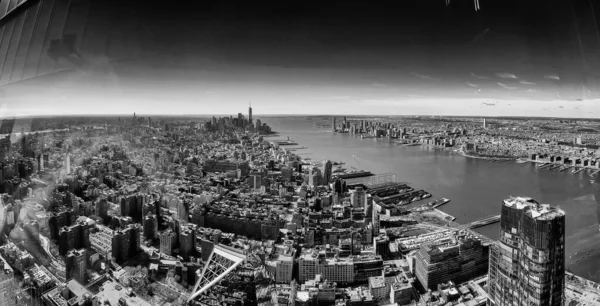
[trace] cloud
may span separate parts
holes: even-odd
[[[475,73],[471,72],[471,76],[472,76],[479,79],[488,79],[488,77],[484,76],[476,75]]]
[[[513,90],[518,88],[516,87],[509,86],[500,82],[497,83],[497,84],[506,89],[508,89]]]
[[[528,85],[536,85],[536,83],[528,81],[521,80],[523,81],[520,81],[521,84]]]
[[[402,102],[397,100],[391,99],[365,99],[359,101],[359,104],[371,106],[397,106],[401,104],[402,104]]]
[[[379,83],[373,83],[372,86],[377,87],[385,87],[389,86],[387,84]]]
[[[346,95],[341,95],[339,96],[331,96],[317,97],[317,99],[330,100],[347,100],[351,99],[351,97]]]
[[[530,89],[526,90],[526,92],[531,92],[529,93],[537,92],[537,90],[533,89]]]
[[[420,74],[415,72],[411,72],[412,75],[419,78],[426,80],[439,81],[440,79],[425,75]]]
[[[544,77],[545,79],[556,80],[560,80],[560,77],[556,75],[545,75]]]
[[[494,103],[490,103],[485,102],[481,103],[482,105],[489,106],[496,106],[496,104]]]
[[[479,87],[477,85],[472,83],[468,81],[467,80],[466,84],[471,87]]]
[[[509,73],[497,73],[496,75],[501,78],[506,79],[518,79],[518,78],[515,74]]]
[[[558,106],[558,108],[565,108],[562,106]]]

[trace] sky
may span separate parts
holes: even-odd
[[[48,41],[76,32],[75,50],[51,63],[47,53],[38,66],[37,76],[29,79],[9,78],[11,82],[0,87],[0,114],[20,116],[62,114],[234,114],[245,111],[251,101],[255,114],[435,115],[600,117],[600,34],[594,16],[600,12],[591,1],[530,0],[479,0],[479,10],[475,10],[474,1],[452,0],[448,6],[445,0],[364,1],[309,1],[204,3],[180,1],[175,6],[156,1],[145,1],[143,6],[131,1],[80,0],[91,3],[87,12],[83,7],[70,8],[63,24],[49,26],[48,37],[34,37],[49,46]],[[10,43],[4,38],[0,44],[0,64],[3,46]],[[54,72],[39,66],[54,67]],[[25,35],[24,30],[11,32]]]

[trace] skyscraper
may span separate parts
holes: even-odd
[[[68,279],[73,278],[79,282],[80,284],[85,285],[86,283],[86,253],[85,249],[81,249],[77,250],[70,250],[66,257],[66,278]]]
[[[334,131],[338,130],[336,128],[336,119],[334,116],[332,119],[332,131],[336,132]]]
[[[249,108],[248,112],[249,114],[248,116],[249,124],[252,124],[252,110],[251,103],[249,104]]]
[[[157,220],[156,215],[150,214],[152,215],[147,215],[144,219],[144,228],[143,226],[144,233],[144,237],[147,239],[155,239],[158,231],[158,224]]]
[[[547,204],[540,204],[533,199],[524,197],[513,197],[503,201],[501,215],[500,228],[500,242],[491,248],[489,264],[489,291],[490,305],[498,306],[509,305],[564,305],[565,273],[565,214],[562,210],[552,207]]]
[[[106,198],[100,198],[96,204],[96,215],[101,218],[102,218],[103,222],[106,222],[108,215],[108,203]]]
[[[328,185],[331,181],[332,173],[332,163],[330,160],[326,160],[323,165],[323,169],[322,173],[323,177],[323,183],[324,185]]]

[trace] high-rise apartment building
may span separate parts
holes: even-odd
[[[196,248],[196,226],[192,224],[187,225],[189,226],[182,226],[180,234],[180,255],[185,259],[183,260],[188,260],[190,256],[193,256]]]
[[[81,249],[77,250],[70,250],[66,257],[66,278],[69,279],[73,278],[79,282],[80,284],[85,285],[87,281],[86,280],[86,264],[87,262],[85,249]]]
[[[355,189],[351,190],[350,199],[353,208],[354,207],[359,207],[364,208],[366,204],[367,200],[367,194],[363,188],[361,187],[356,187]]]
[[[157,234],[158,228],[158,224],[157,220],[156,215],[150,214],[152,215],[148,215],[144,218],[144,222],[143,231],[145,239],[155,239]]]
[[[565,293],[565,212],[545,204],[540,204],[533,199],[525,197],[512,197],[503,201],[501,214],[499,243],[491,248],[489,270],[489,305],[497,306],[512,305],[526,306],[549,305],[564,305]]]
[[[107,219],[108,213],[108,202],[106,198],[100,198],[96,204],[96,215],[102,219],[104,223]]]
[[[160,240],[160,252],[170,255],[172,254],[172,251],[176,244],[177,238],[177,234],[173,231],[170,229],[168,229],[162,232],[161,232],[159,236]]]

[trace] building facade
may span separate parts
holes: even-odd
[[[510,305],[525,305],[529,306],[546,305],[564,305],[565,295],[565,213],[561,210],[525,197],[513,197],[503,201],[500,225],[500,240],[498,244],[493,246],[490,253],[489,280],[489,305],[497,306]]]

